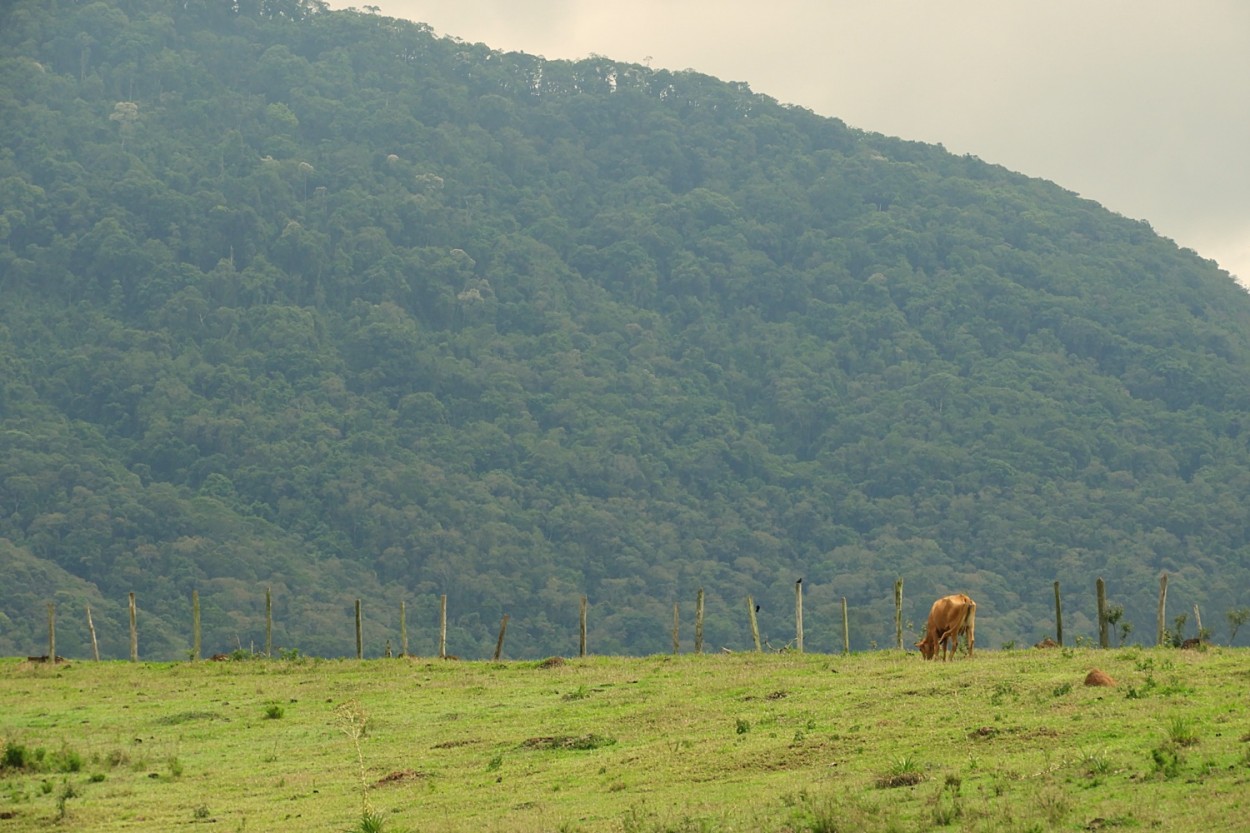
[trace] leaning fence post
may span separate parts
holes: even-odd
[[[757,619],[757,607],[754,602],[752,597],[748,595],[747,599],[748,615],[754,646],[756,652],[762,652],[761,642]]]
[[[1164,644],[1166,629],[1166,603],[1168,576],[1165,572],[1160,579],[1160,588],[1157,617],[1157,644],[1160,645]]]
[[[201,657],[201,620],[200,603],[197,589],[193,589],[192,596],[193,636],[193,641],[191,657],[192,662],[198,661]]]
[[[132,590],[129,594],[129,613],[130,635],[130,662],[138,662],[137,612],[136,607],[135,594]]]
[[[356,656],[358,660],[363,659],[363,641],[362,624],[361,599],[355,599],[355,624],[356,646]]]
[[[1062,617],[1062,612],[1060,594],[1060,582],[1056,580],[1053,585],[1054,589],[1056,628],[1056,636],[1058,645],[1062,647],[1064,643]]]
[[[795,588],[796,599],[795,603],[796,607],[796,649],[799,653],[803,653],[803,621],[802,598],[802,580],[801,578],[796,581]]]
[[[97,638],[91,614],[90,604],[86,605],[86,614],[88,627],[91,640],[93,655],[95,661],[99,662],[100,658]]]
[[[508,614],[503,614],[493,660],[497,662],[500,660],[507,626],[509,618]]]
[[[1201,641],[1203,638],[1203,630],[1200,613],[1199,605],[1195,603],[1194,606],[1195,622],[1197,629],[1197,636]]]
[[[697,592],[696,605],[696,613],[694,643],[694,650],[695,654],[701,654],[703,650],[704,608],[704,589],[700,587]]]
[[[896,581],[894,589],[895,612],[896,645],[899,650],[903,650],[902,621],[903,583],[903,578],[899,577]]]
[[[1097,611],[1099,631],[1099,640],[1100,648],[1105,649],[1109,647],[1108,625],[1107,616],[1105,582],[1100,576],[1096,581],[1096,589]]]
[[[55,665],[56,661],[55,608],[55,603],[49,602],[47,605],[49,637],[49,647],[48,652],[49,662]]]
[[[674,602],[673,607],[673,620],[671,636],[672,638],[672,653],[675,655],[679,654],[680,649],[679,632],[679,603]]]

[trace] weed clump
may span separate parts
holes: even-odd
[[[906,786],[913,786],[920,783],[924,780],[924,775],[919,764],[910,756],[905,756],[895,759],[888,772],[877,778],[876,785],[880,788],[892,788]]]
[[[67,747],[51,753],[40,746],[32,749],[21,743],[11,740],[5,744],[3,754],[0,758],[0,771],[11,770],[30,772],[51,772],[74,773],[80,772],[84,766],[84,760],[78,752]]]

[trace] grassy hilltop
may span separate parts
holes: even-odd
[[[168,830],[202,823],[215,830],[352,830],[370,813],[389,831],[833,831],[1158,829],[1179,832],[1232,830],[1246,818],[1250,754],[1244,650],[1215,648],[1201,652],[1131,648],[1118,650],[988,651],[944,666],[892,651],[846,655],[732,654],[465,664],[428,659],[144,664],[75,662],[54,668],[12,660],[0,661],[0,813],[7,831],[70,829],[82,831]],[[1095,666],[1116,679],[1114,688],[1086,687],[1082,681]]]

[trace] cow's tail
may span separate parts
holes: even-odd
[[[969,598],[968,600],[967,611],[964,625],[967,631],[968,649],[969,658],[973,655],[976,609],[976,603]]]

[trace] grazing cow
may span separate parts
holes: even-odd
[[[941,646],[943,662],[947,659],[948,652],[953,658],[958,648],[960,634],[967,634],[968,656],[973,654],[976,603],[965,594],[954,594],[939,599],[933,604],[928,619],[925,636],[916,645],[926,660],[933,659]]]

